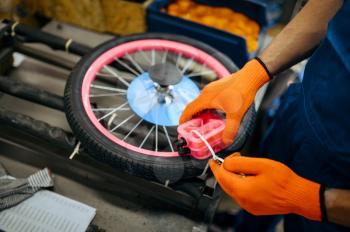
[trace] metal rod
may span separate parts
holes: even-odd
[[[64,38],[48,33],[44,32],[39,29],[26,25],[22,24],[18,24],[13,27],[15,23],[8,20],[4,20],[2,21],[10,26],[11,31],[8,32],[15,36],[22,36],[25,42],[33,43],[36,42],[43,43],[54,49],[66,51],[74,54],[82,56],[86,54],[91,51],[91,48],[85,45],[76,42],[69,39]]]
[[[28,47],[30,46],[19,43],[15,43],[14,45],[14,49],[15,51],[28,56],[37,60],[56,66],[65,70],[70,71],[75,67],[76,63],[62,57],[57,56],[51,52],[47,52],[37,48],[32,47]],[[115,85],[116,81],[104,77],[114,78],[114,76],[110,74],[98,73],[97,75],[99,80],[105,83]]]
[[[34,102],[60,111],[64,111],[64,104],[63,99],[61,96],[33,87],[21,82],[15,81],[4,76],[0,76],[0,91],[5,93],[16,97]]]
[[[75,65],[75,63],[69,60],[59,57],[56,56],[51,53],[35,48],[24,45],[19,43],[15,43],[14,47],[15,51],[20,53],[31,57],[35,59],[61,68],[69,71],[73,69]]]
[[[29,116],[22,114],[10,111],[0,107],[0,124],[6,125],[20,130],[20,131],[28,133],[35,136],[35,138],[38,138],[48,142],[51,144],[55,144],[61,146],[65,148],[71,149],[76,145],[76,140],[74,136],[70,133],[60,128],[51,126],[45,122],[37,120]]]

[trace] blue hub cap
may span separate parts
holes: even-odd
[[[146,72],[136,78],[131,82],[127,91],[127,96],[128,102],[131,108],[138,116],[151,123],[163,126],[177,126],[182,112],[187,104],[193,100],[200,94],[200,90],[196,84],[189,78],[185,76],[182,77],[181,81],[174,85],[164,86],[160,85],[152,80],[148,72]]]

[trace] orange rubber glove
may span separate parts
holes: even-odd
[[[279,162],[264,158],[253,158],[231,155],[225,159],[222,165],[212,160],[209,161],[210,166],[213,173],[218,182],[225,192],[235,199],[242,208],[255,215],[268,215],[287,214],[292,213],[300,215],[312,220],[321,221],[320,190],[320,184],[311,181],[299,176],[285,165]]]
[[[245,65],[241,70],[229,76],[211,83],[205,87],[199,96],[186,107],[180,119],[180,124],[191,119],[200,112],[207,109],[216,109],[224,111],[226,114],[226,125],[222,139],[225,144],[231,144],[238,130],[241,121],[244,115],[254,100],[256,93],[262,85],[270,80],[268,71],[259,59],[254,59],[245,64]]]

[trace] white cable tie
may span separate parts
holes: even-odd
[[[73,41],[71,38],[67,40],[65,44],[65,52],[68,53],[69,53],[69,48],[71,44]]]
[[[209,162],[208,162],[205,167],[203,171],[199,176],[200,177],[204,177],[208,170],[209,166]]]
[[[80,146],[80,144],[82,143],[78,142],[74,149],[72,153],[69,157],[70,160],[72,160],[76,154],[79,154]]]
[[[11,33],[10,33],[13,38],[16,34],[15,29],[18,25],[20,23],[16,21],[16,22],[13,23],[11,27]]]
[[[220,161],[218,162],[222,163],[224,162],[224,159],[223,159],[215,154],[215,153],[213,149],[205,138],[196,130],[191,130],[191,132],[196,134],[205,144],[209,150],[212,156],[212,159],[216,161]]]
[[[164,186],[167,187],[169,186],[170,180],[168,178],[165,182]]]
[[[117,116],[116,112],[115,114],[114,112],[111,117],[108,121],[107,124],[107,128],[108,126],[109,130],[114,120]]]

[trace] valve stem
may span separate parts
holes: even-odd
[[[182,138],[180,138],[174,142],[174,145],[178,148],[182,147],[187,145],[187,143],[185,139],[181,137]]]

